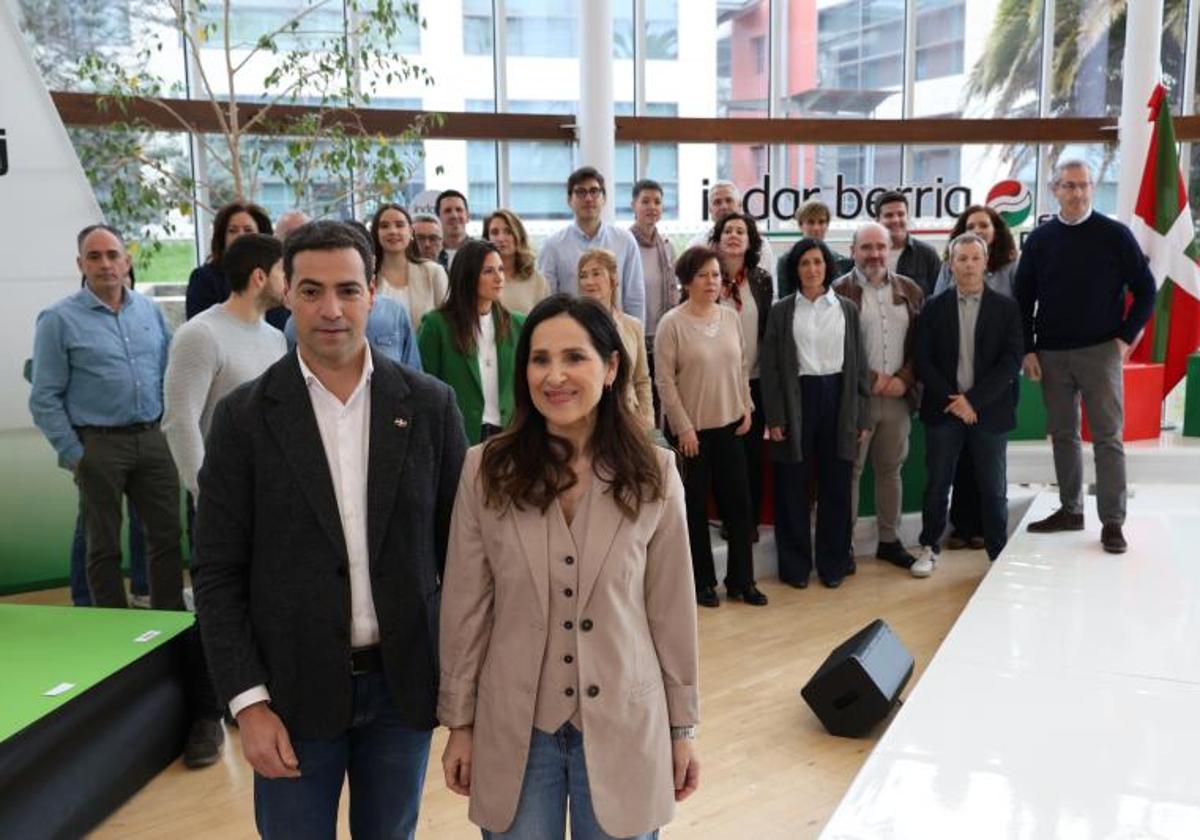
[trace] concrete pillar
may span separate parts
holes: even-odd
[[[580,52],[580,96],[577,133],[579,142],[579,165],[592,165],[604,175],[608,189],[608,198],[605,205],[604,218],[611,222],[614,217],[615,159],[615,130],[613,92],[613,21],[611,0],[579,0]]]

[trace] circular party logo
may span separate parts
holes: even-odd
[[[995,184],[988,193],[986,199],[986,204],[998,213],[1011,228],[1015,228],[1025,221],[1032,212],[1033,198],[1027,187],[1019,181],[1014,179],[1006,179]]]

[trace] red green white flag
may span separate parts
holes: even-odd
[[[1134,360],[1163,363],[1165,368],[1163,397],[1167,395],[1186,373],[1187,357],[1200,346],[1200,243],[1196,238],[1183,175],[1180,169],[1172,118],[1165,88],[1158,83],[1149,101],[1150,119],[1154,126],[1133,217],[1130,227],[1149,261],[1158,289],[1153,317],[1133,355]]]

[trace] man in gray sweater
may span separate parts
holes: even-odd
[[[162,428],[180,476],[193,500],[198,497],[198,473],[204,457],[204,443],[217,402],[237,387],[256,378],[287,352],[284,334],[266,322],[265,313],[283,302],[282,242],[270,235],[253,234],[240,237],[226,251],[223,266],[232,293],[228,299],[188,321],[176,332],[170,348],[164,383],[164,410]],[[191,678],[193,722],[184,753],[185,764],[194,768],[216,762],[225,736],[220,724],[221,713],[199,643],[192,648]]]

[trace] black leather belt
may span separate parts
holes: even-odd
[[[152,430],[159,428],[159,419],[154,421],[144,422],[118,426],[81,426],[75,427],[77,432],[85,432],[103,434],[133,434]]]
[[[383,667],[381,649],[379,645],[351,650],[351,665],[352,675],[357,675],[381,671]]]

